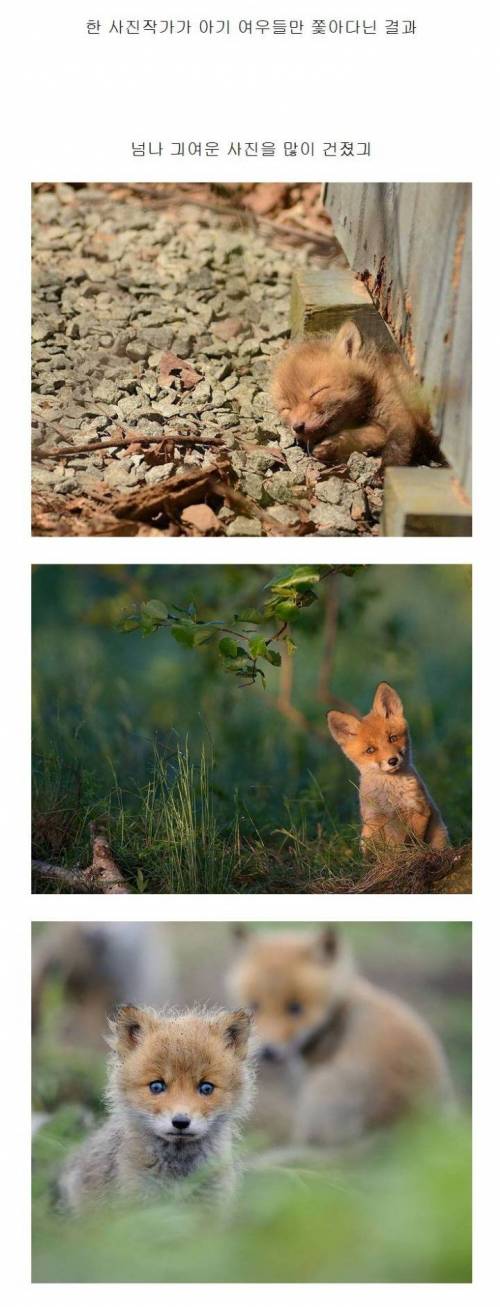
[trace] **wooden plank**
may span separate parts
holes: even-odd
[[[338,239],[354,272],[362,275],[413,371],[421,378],[431,410],[433,423],[446,456],[467,492],[471,494],[471,267],[472,223],[471,186],[467,183],[327,183],[323,198]]]
[[[363,339],[374,341],[382,351],[394,352],[397,348],[391,334],[362,282],[348,269],[335,265],[326,270],[318,271],[301,268],[295,272],[292,281],[290,316],[291,333],[293,338],[309,334],[335,331],[347,320],[353,320],[359,326]]]
[[[383,536],[471,536],[472,530],[471,505],[452,470],[443,468],[394,468],[387,468],[385,475],[382,532]]]

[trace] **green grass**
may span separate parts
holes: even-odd
[[[309,778],[309,786],[294,804],[284,796],[278,800],[278,812],[283,824],[258,826],[238,789],[223,804],[217,801],[217,770],[213,757],[202,748],[199,764],[194,764],[188,745],[165,757],[156,747],[151,777],[143,788],[122,789],[110,764],[110,790],[97,796],[93,774],[68,770],[55,750],[34,767],[34,858],[69,867],[89,864],[89,827],[92,820],[104,821],[116,859],[133,892],[201,893],[270,892],[343,892],[357,886],[375,891],[396,888],[400,892],[431,889],[456,861],[456,852],[433,856],[417,843],[395,852],[379,849],[368,862],[360,856],[358,826],[337,820],[315,778]],[[462,865],[469,856],[463,850]]]
[[[266,690],[240,687],[221,668],[213,648],[185,649],[164,630],[148,640],[118,631],[117,619],[131,604],[151,597],[182,605],[191,603],[211,621],[261,601],[265,586],[279,569],[252,566],[43,567],[35,569],[33,595],[33,857],[68,867],[89,863],[89,822],[98,816],[108,822],[114,854],[133,888],[176,892],[328,892],[358,881],[364,870],[359,857],[357,775],[330,737],[325,719],[331,692],[366,710],[378,680],[390,680],[401,692],[411,727],[416,763],[447,822],[454,848],[468,846],[471,834],[470,569],[457,567],[370,566],[338,581],[338,623],[327,688],[318,684],[325,657],[325,611],[323,595],[294,622],[292,717],[279,710],[284,687],[279,669],[269,665]],[[394,881],[430,888],[436,868],[415,869],[414,849],[393,872]],[[446,640],[436,616],[446,614]]]
[[[224,1222],[211,1208],[198,1209],[169,1199],[151,1204],[105,1206],[76,1219],[59,1216],[51,1207],[50,1187],[70,1145],[83,1134],[82,1115],[66,1106],[41,1130],[34,1141],[33,1277],[36,1282],[400,1282],[467,1282],[471,1279],[470,1130],[467,1120],[417,1122],[397,1131],[357,1159],[314,1169],[269,1167],[252,1173],[252,1154],[247,1157],[248,1172]]]

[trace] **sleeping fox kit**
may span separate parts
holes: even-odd
[[[406,1004],[360,977],[347,948],[330,926],[319,933],[304,932],[251,934],[243,940],[239,931],[239,954],[227,980],[230,993],[253,1010],[260,1063],[273,1064],[283,1087],[282,1100],[291,1143],[303,1145],[343,1146],[368,1135],[375,1128],[388,1126],[413,1111],[445,1101],[450,1092],[444,1053],[427,1024]],[[256,1106],[265,1122],[266,1103],[259,1105],[260,1071]],[[290,1094],[290,1071],[296,1078],[294,1093]],[[283,1141],[283,1132],[273,1133],[275,1141]]]
[[[413,766],[409,731],[400,697],[387,683],[383,682],[377,686],[371,709],[364,717],[334,710],[328,714],[328,725],[334,739],[360,772],[359,795],[362,827],[361,836],[363,848],[371,841],[381,839],[391,844],[401,844],[412,838],[438,849],[443,849],[449,843],[446,827],[421,778]]]
[[[60,1178],[58,1192],[62,1205],[73,1211],[112,1192],[119,1195],[149,1191],[163,1192],[188,1177],[200,1178],[201,1187],[222,1197],[231,1190],[235,1175],[231,1144],[239,1121],[248,1109],[251,1094],[252,1074],[247,1051],[252,1017],[244,1011],[226,1012],[189,1011],[164,1015],[147,1008],[121,1006],[110,1025],[112,1054],[107,1094],[110,1118],[70,1158]]]
[[[312,336],[288,347],[275,366],[271,389],[273,401],[283,420],[315,457],[331,464],[343,464],[354,451],[381,456],[384,465],[406,465],[442,461],[437,440],[432,432],[430,416],[417,383],[398,354],[382,353],[371,343],[365,343],[355,322],[346,321],[335,335]]]

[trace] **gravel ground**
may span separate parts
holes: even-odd
[[[377,534],[382,495],[379,460],[354,453],[340,476],[303,452],[273,412],[267,392],[271,361],[287,339],[291,275],[295,264],[319,261],[308,238],[291,240],[272,226],[190,203],[150,205],[124,188],[116,196],[98,188],[61,186],[34,191],[33,320],[34,533],[39,534],[219,534],[232,536],[272,534],[346,536]],[[62,454],[74,446],[74,457]]]

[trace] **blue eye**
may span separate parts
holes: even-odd
[[[289,1014],[293,1015],[297,1015],[301,1014],[303,1010],[303,1006],[300,1002],[296,1001],[292,1001],[287,1004],[286,1010]]]
[[[150,1091],[153,1095],[157,1095],[164,1092],[167,1087],[165,1082],[163,1079],[159,1079],[153,1081],[149,1083],[149,1087]]]
[[[204,1096],[210,1096],[214,1091],[215,1086],[211,1082],[207,1081],[201,1081],[198,1087],[198,1092]]]

